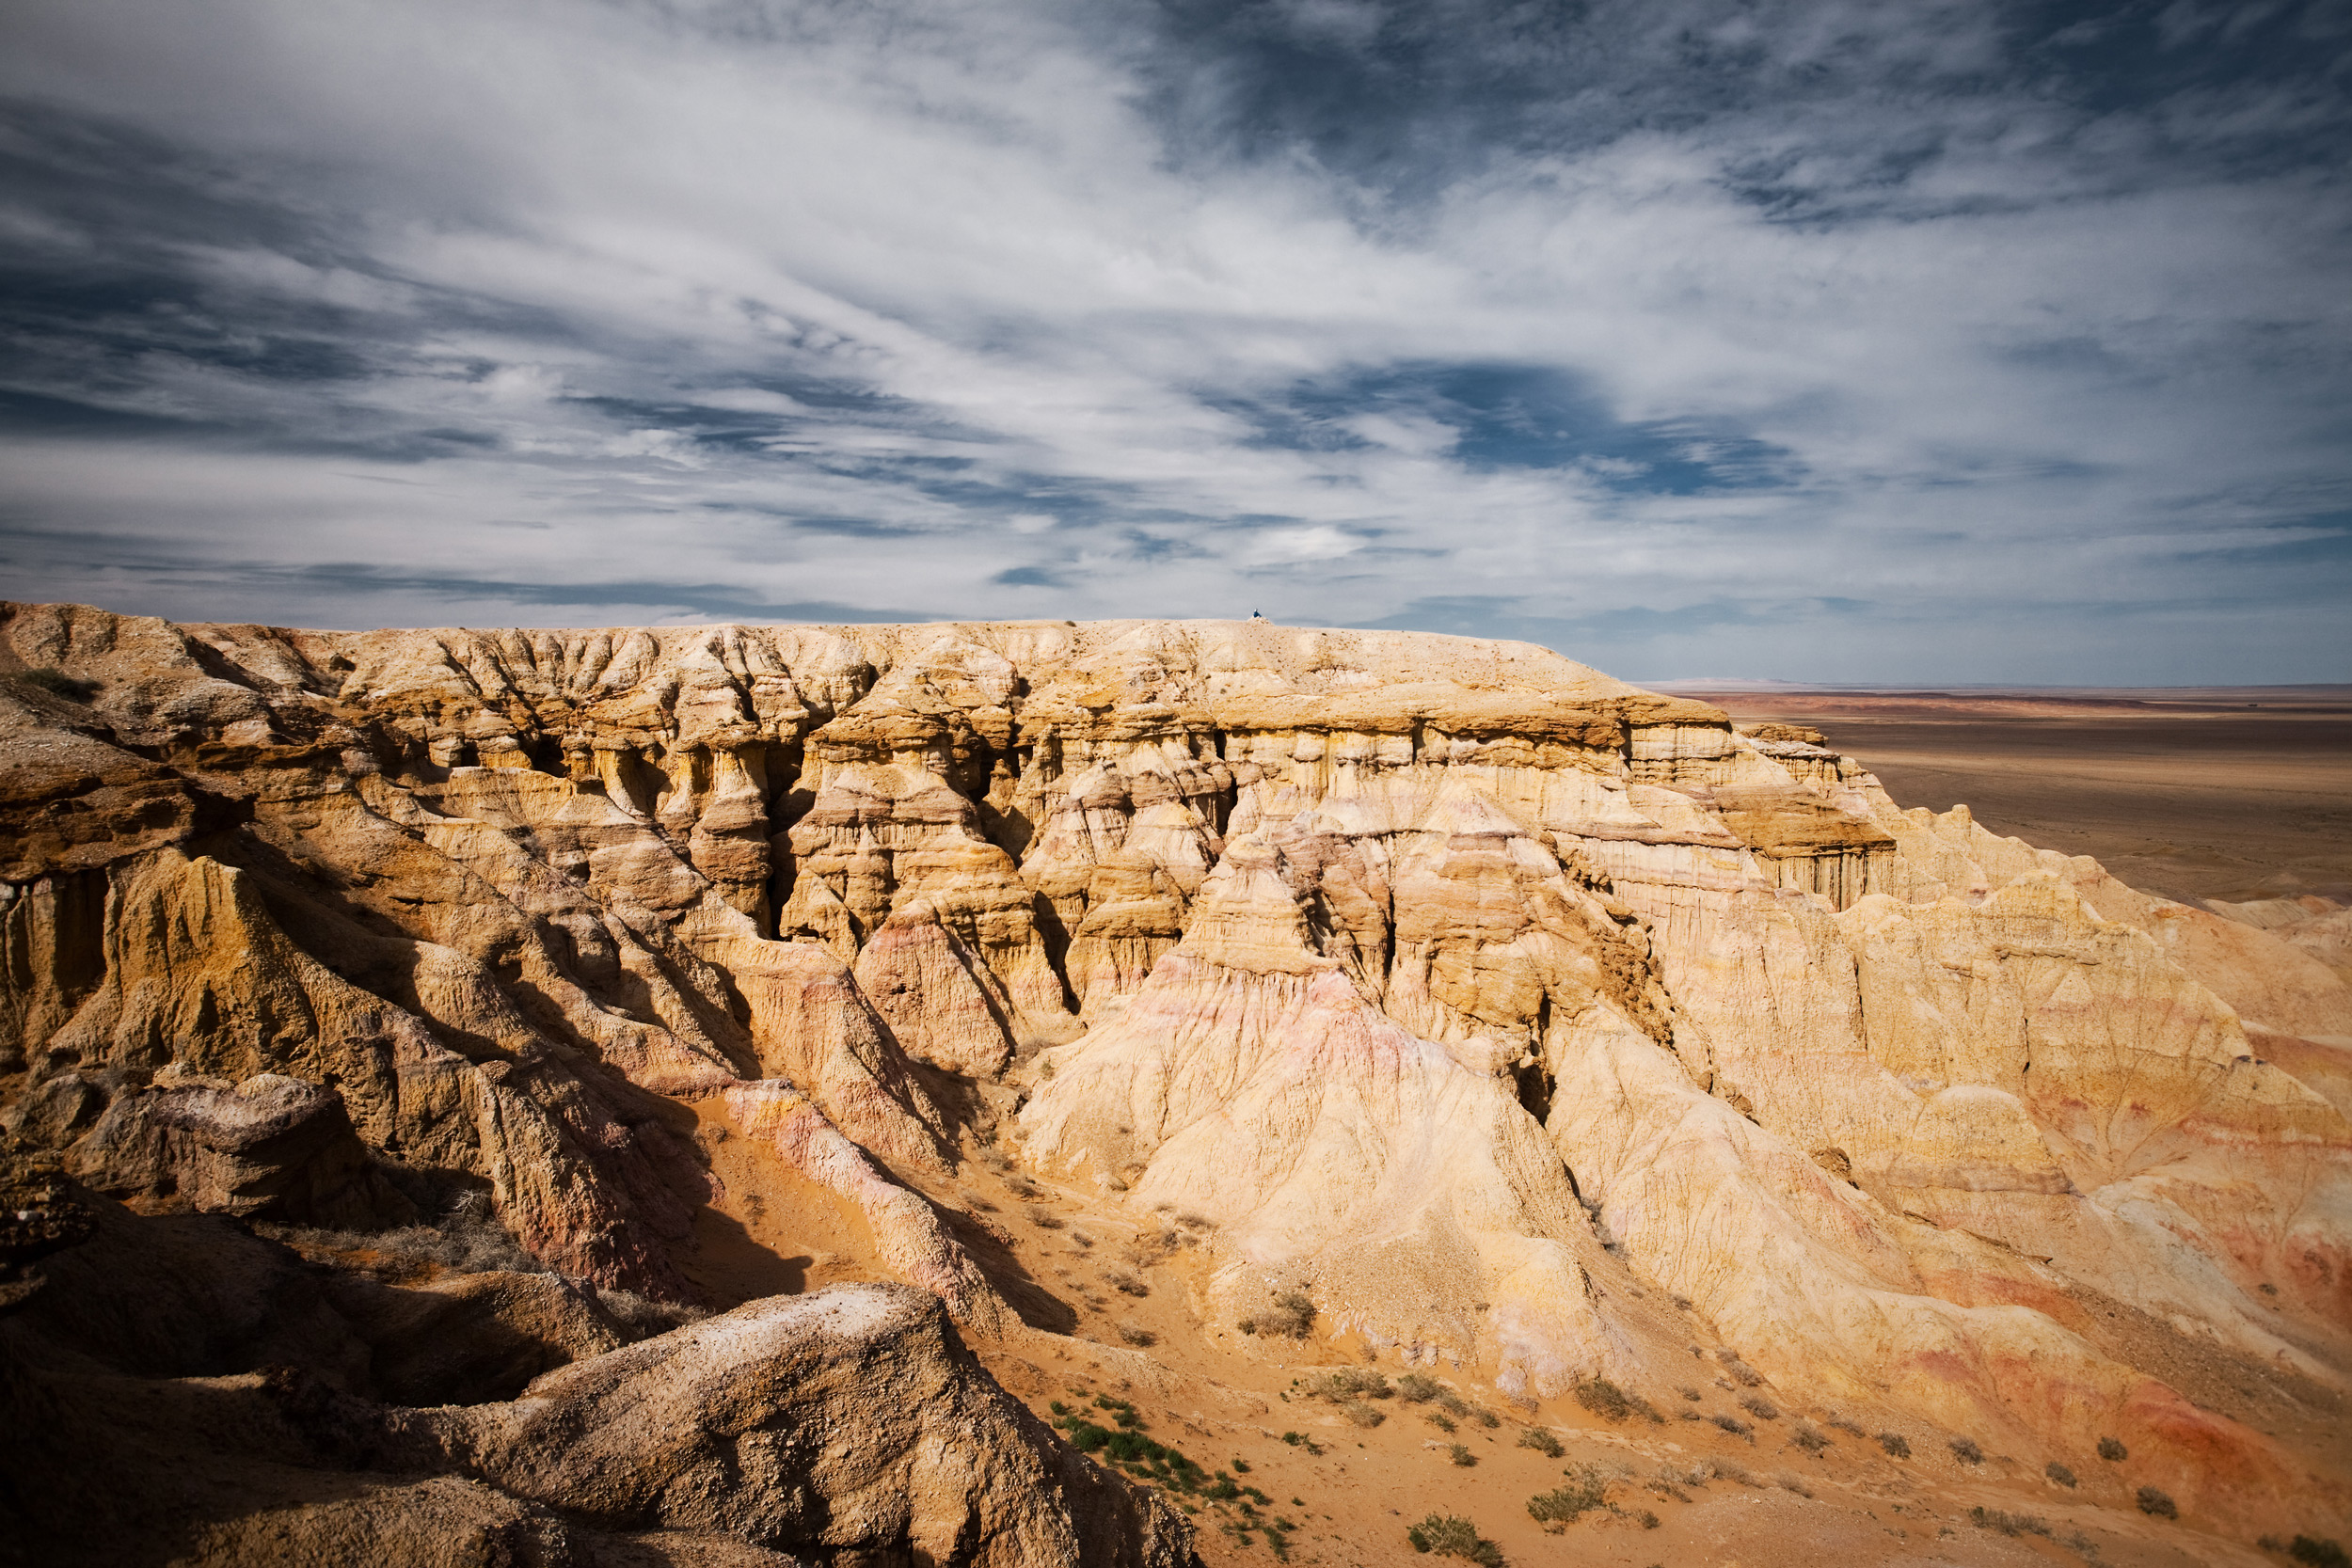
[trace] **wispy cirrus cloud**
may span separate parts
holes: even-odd
[[[180,616],[337,623],[1232,613],[1530,636],[1630,675],[1742,673],[1843,679],[2260,680],[2344,678],[2352,506],[2345,93],[2352,31],[2331,6],[2106,6],[1373,3],[1039,5],[230,3],[195,11],[117,0],[27,0],[0,30],[0,558],[19,596],[70,596]]]

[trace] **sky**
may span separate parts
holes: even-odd
[[[329,626],[1238,616],[1527,639],[1631,679],[2140,685],[2352,681],[2352,0],[2046,5],[1928,0],[11,0],[0,13],[0,594],[192,619]]]

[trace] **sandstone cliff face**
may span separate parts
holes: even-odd
[[[0,1038],[12,1123],[88,1184],[139,1204],[383,1224],[452,1186],[481,1192],[526,1249],[585,1282],[683,1298],[673,1250],[712,1179],[663,1107],[706,1099],[869,1218],[880,1256],[980,1333],[1022,1332],[996,1286],[908,1180],[947,1170],[991,1102],[1025,1097],[1009,1134],[1032,1168],[1206,1237],[1199,1309],[1224,1322],[1291,1288],[1377,1352],[1466,1367],[1532,1398],[1683,1353],[1686,1328],[1632,1307],[1622,1281],[1669,1295],[1775,1383],[1898,1407],[2060,1458],[2110,1433],[2175,1462],[2184,1498],[2295,1488],[2295,1465],[2260,1433],[2186,1402],[2105,1326],[2103,1303],[2341,1392],[2352,1342],[2352,1135],[2344,1095],[2352,1001],[2328,939],[2148,898],[2074,861],[1890,802],[1867,771],[1795,730],[1741,735],[1704,705],[1646,693],[1526,644],[1217,622],[334,633],[159,623],[73,607],[9,606],[5,657],[63,679],[0,682]],[[287,1080],[331,1087],[342,1108],[306,1134]]]

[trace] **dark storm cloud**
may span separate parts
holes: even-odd
[[[1532,637],[1631,675],[2184,681],[2343,677],[2352,582],[2352,201],[2347,200],[2352,16],[2341,4],[2053,6],[1747,0],[933,6],[523,0],[508,5],[30,0],[0,21],[0,542],[10,591],[199,618],[382,622],[1237,613]]]

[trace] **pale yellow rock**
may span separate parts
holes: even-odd
[[[0,710],[0,803],[25,818],[0,904],[8,964],[0,1006],[46,1128],[83,1115],[70,1058],[339,1078],[363,1139],[481,1173],[530,1245],[614,1278],[654,1269],[664,1201],[683,1206],[698,1175],[627,1095],[726,1096],[745,1126],[866,1212],[893,1268],[992,1323],[993,1293],[894,1172],[941,1169],[960,1130],[921,1084],[1008,1074],[1026,1158],[1204,1247],[1200,1307],[1230,1324],[1279,1290],[1306,1290],[1332,1330],[1537,1393],[1684,1354],[1630,1300],[1675,1295],[1785,1389],[1965,1427],[2023,1455],[2077,1459],[2116,1432],[2189,1502],[2226,1510],[2298,1485],[2269,1441],[2094,1348],[2091,1297],[2340,1393],[2352,1386],[2352,1007],[2334,909],[2192,911],[1947,814],[1899,811],[1862,767],[1793,730],[1740,734],[1707,705],[1645,692],[1526,643],[1212,622],[335,633],[169,625],[72,607],[8,607],[7,657],[101,684],[83,707],[12,689]]]

